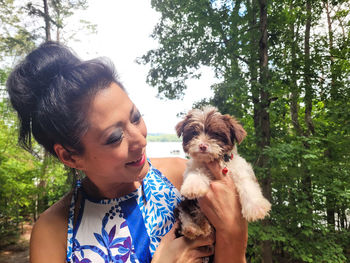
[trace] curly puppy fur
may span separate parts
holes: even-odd
[[[242,215],[249,221],[253,221],[264,218],[270,210],[271,206],[268,200],[263,196],[259,185],[250,164],[237,153],[236,144],[240,144],[247,134],[243,127],[233,117],[219,113],[215,107],[207,107],[202,110],[196,109],[190,111],[181,122],[176,125],[176,129],[177,135],[183,137],[183,150],[190,156],[184,176],[184,180],[180,192],[184,196],[184,200],[179,206],[176,212],[180,225],[176,232],[178,236],[183,235],[190,239],[194,239],[199,236],[207,236],[213,233],[213,229],[209,222],[202,213],[196,201],[196,199],[206,194],[209,189],[210,182],[214,179],[210,172],[207,168],[206,163],[213,161],[219,161],[222,167],[228,167],[228,175],[232,177],[238,192],[242,208]]]

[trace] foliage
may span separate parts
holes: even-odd
[[[20,7],[17,6],[14,0],[5,0],[1,1],[0,10],[0,57],[3,61],[10,60],[7,64],[11,64],[14,59],[25,54],[34,47],[34,42],[38,36],[32,32],[29,32],[25,25],[23,25],[21,19],[24,15]]]
[[[151,68],[147,77],[147,82],[157,88],[160,94],[171,99],[181,97],[186,88],[185,80],[192,77],[200,77],[200,68],[204,65],[212,68],[221,81],[213,85],[214,97],[197,103],[199,105],[210,103],[216,106],[224,113],[235,115],[243,124],[248,133],[247,138],[238,149],[254,166],[257,176],[274,205],[269,220],[251,224],[249,228],[249,240],[247,256],[250,262],[345,262],[350,260],[349,242],[350,222],[349,131],[350,60],[349,44],[350,38],[350,7],[348,1],[301,1],[297,0],[269,1],[255,1],[185,0],[165,1],[153,0],[152,5],[162,16],[151,37],[159,41],[159,47],[149,51],[139,59],[140,63],[149,64]],[[263,28],[261,12],[266,6],[267,10],[268,55],[264,57]],[[261,120],[267,120],[269,127],[261,126]],[[268,59],[267,68],[262,67],[263,59]],[[267,244],[272,248],[269,252],[263,244]],[[262,157],[267,165],[261,165]],[[265,144],[261,144],[261,140],[268,140]]]
[[[88,6],[88,0],[79,0],[75,1],[69,0],[44,0],[47,5],[47,11],[45,8],[45,3],[43,7],[43,1],[38,2],[34,0],[35,1],[28,1],[23,7],[24,11],[32,17],[36,19],[40,19],[45,21],[45,29],[49,28],[49,36],[46,32],[46,40],[55,40],[61,42],[65,42],[72,39],[79,41],[76,37],[77,34],[86,33],[84,34],[95,33],[96,31],[96,25],[91,23],[88,21],[80,19],[74,22],[70,19],[78,17],[74,16],[78,11],[82,10],[86,10]],[[74,27],[69,26],[72,23],[74,23]],[[53,37],[52,33],[56,33]]]
[[[42,173],[43,165],[43,159],[39,159],[30,154],[15,144],[17,140],[17,128],[15,116],[9,109],[6,101],[0,103],[0,179],[0,234],[1,240],[6,241],[7,237],[14,235],[18,231],[19,223],[25,220],[32,221],[35,217],[46,209],[64,195],[69,189],[68,175],[61,164],[57,161],[52,159],[47,163],[45,175]],[[45,182],[45,185],[40,185],[39,182]],[[0,246],[4,244],[0,243]]]
[[[0,7],[0,56],[3,60],[0,65],[0,69],[3,65],[11,67],[22,57],[39,44],[45,41],[50,40],[58,41],[63,43],[72,40],[78,41],[77,34],[87,34],[96,33],[96,25],[84,20],[77,20],[75,15],[78,11],[87,9],[88,5],[86,0],[73,1],[69,0],[34,0],[30,1],[8,0],[2,0]],[[46,2],[48,7],[46,10],[44,4]],[[76,18],[76,21],[71,20]]]
[[[37,45],[48,40],[54,40],[63,42],[67,39],[72,39],[77,32],[96,32],[96,26],[86,21],[75,22],[73,27],[67,28],[70,23],[68,19],[72,19],[77,10],[85,10],[87,6],[87,0],[72,1],[68,0],[21,1],[15,0],[2,0],[0,7],[0,135],[0,239],[0,247],[6,245],[18,236],[20,223],[24,221],[34,221],[46,209],[71,189],[72,179],[67,169],[53,157],[48,156],[38,145],[34,145],[36,156],[32,155],[17,146],[18,125],[17,119],[9,104],[8,97],[5,91],[5,83],[9,73],[14,64]],[[55,38],[48,37],[55,28]],[[47,10],[42,3],[48,3]]]

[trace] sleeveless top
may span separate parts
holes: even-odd
[[[152,257],[161,239],[172,227],[175,221],[173,210],[181,200],[180,193],[172,184],[169,180],[156,169],[149,162],[150,166],[149,170],[140,187],[131,193],[119,198],[96,200],[89,197],[80,186],[79,182],[75,188],[75,194],[73,195],[69,213],[67,243],[67,256],[66,261],[72,263],[86,263],[91,262],[95,263],[126,262],[151,262]],[[77,198],[78,188],[82,194],[77,221],[73,229],[75,204]]]

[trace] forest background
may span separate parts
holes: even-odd
[[[150,69],[146,82],[157,89],[160,96],[170,99],[182,97],[186,87],[186,80],[190,78],[200,78],[199,67],[204,66],[212,67],[219,82],[212,86],[214,97],[198,102],[195,106],[214,104],[221,112],[236,116],[243,124],[249,135],[240,147],[240,153],[252,163],[265,195],[273,205],[270,217],[262,221],[249,224],[249,236],[247,252],[247,262],[350,262],[350,84],[350,2],[341,0],[270,0],[171,0],[151,0],[152,7],[160,13],[160,19],[151,36],[160,44],[138,59],[138,63],[148,65]],[[32,155],[17,146],[18,123],[7,99],[5,87],[6,79],[14,64],[33,48],[45,40],[65,41],[79,31],[96,33],[96,26],[86,21],[80,21],[74,31],[65,31],[65,22],[79,10],[85,10],[88,5],[88,0],[56,0],[28,1],[0,0],[0,81],[1,87],[0,122],[0,245],[3,249],[17,238],[24,222],[34,222],[43,211],[71,189],[72,180],[68,171],[37,146]]]

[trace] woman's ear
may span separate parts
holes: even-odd
[[[55,144],[53,147],[56,154],[60,161],[67,166],[73,168],[78,169],[82,169],[82,164],[81,159],[78,154],[75,154],[69,151],[64,147],[60,144]]]

